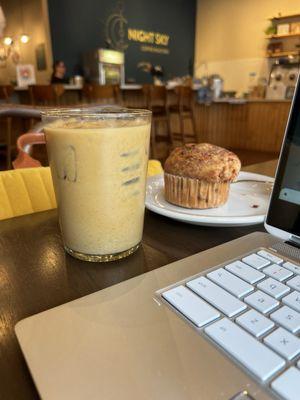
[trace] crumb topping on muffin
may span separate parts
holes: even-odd
[[[235,180],[241,168],[241,163],[238,157],[232,152],[226,149],[207,143],[194,144],[192,143],[174,149],[166,161],[164,167],[165,172],[170,174],[207,181],[208,182],[231,182]]]

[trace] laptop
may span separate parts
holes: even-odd
[[[116,400],[265,400],[275,399],[300,400],[300,166],[300,88],[298,82],[291,108],[265,225],[267,233],[254,233],[163,267],[119,284],[20,321],[15,327],[16,335],[41,398],[47,400],[89,399]]]

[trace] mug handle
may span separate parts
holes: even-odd
[[[30,152],[33,145],[40,144],[46,144],[44,132],[31,132],[20,135],[17,140],[17,144],[18,154],[16,159],[12,162],[14,169],[25,168],[40,167],[41,165],[40,161],[37,160],[30,156]]]

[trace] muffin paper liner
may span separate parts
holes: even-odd
[[[230,182],[213,183],[192,178],[183,177],[166,173],[164,174],[165,190],[165,198],[168,202],[182,207],[200,209],[213,208],[218,207],[226,203],[229,194]]]

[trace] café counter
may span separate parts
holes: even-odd
[[[290,107],[290,101],[260,100],[251,100],[243,102],[219,101],[214,102],[209,105],[195,103],[194,112],[198,141],[215,143],[219,145],[227,148],[268,152],[274,153],[279,152],[284,133]]]
[[[265,99],[251,100],[223,99],[211,102],[210,104],[197,103],[197,94],[195,90],[193,107],[197,137],[199,142],[210,142],[227,148],[275,153],[279,152],[291,103],[289,100],[269,100]],[[147,107],[142,89],[142,85],[134,84],[121,85],[122,100],[124,105],[128,107],[141,108]],[[72,104],[77,99],[73,96],[80,96],[81,87],[74,85],[65,85],[67,103]],[[179,132],[179,122],[175,114],[171,118],[171,130],[174,132]],[[168,91],[168,102],[171,103],[175,100],[175,92],[171,88]],[[21,88],[17,91],[20,97],[18,102],[23,103],[27,102],[20,99],[26,95],[26,89]],[[187,119],[185,128],[187,132],[191,130],[191,124]],[[163,124],[159,130],[164,130]]]
[[[268,152],[273,153],[279,152],[291,103],[289,100],[269,100],[265,99],[251,100],[247,100],[225,99],[214,101],[208,104],[198,103],[195,91],[194,110],[197,137],[199,142],[210,142],[227,148]],[[141,91],[137,88],[128,90],[124,88],[122,91],[125,105],[131,107],[140,107],[145,106]],[[178,133],[179,126],[175,116],[171,117],[171,130]],[[171,103],[175,95],[173,90],[168,90],[168,98]],[[187,130],[191,129],[191,126],[186,126]]]
[[[283,100],[282,101],[268,100],[250,100],[242,102],[222,101],[215,101],[209,104],[200,104],[195,101],[194,106],[194,115],[198,142],[207,142],[216,144],[226,148],[235,149],[279,153],[285,129],[291,102]],[[174,131],[178,131],[178,121],[173,117],[171,123],[171,128],[176,124]]]

